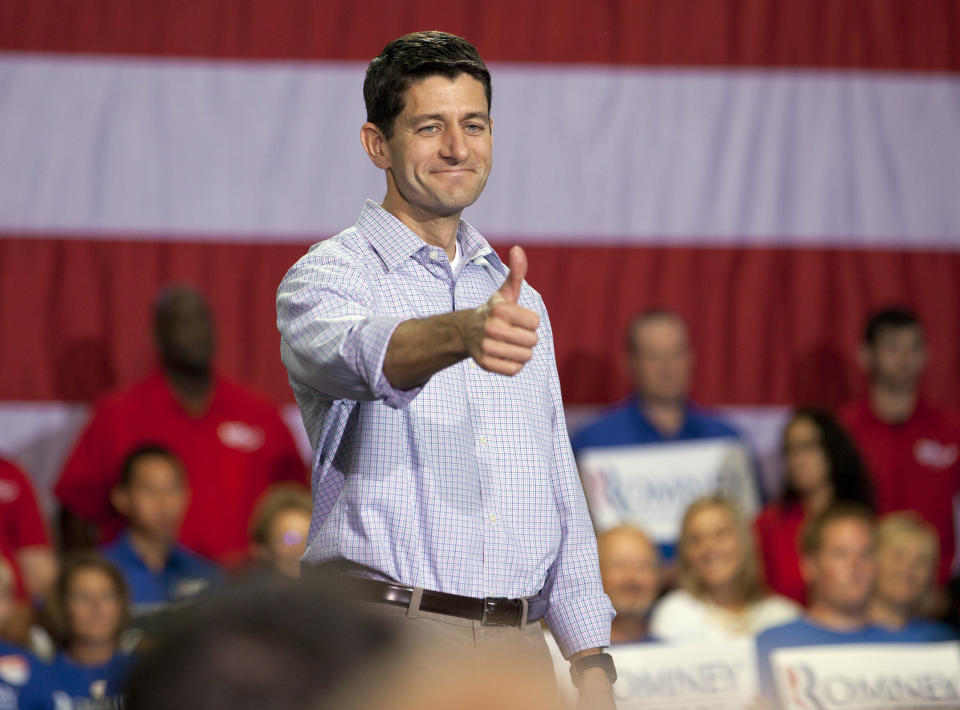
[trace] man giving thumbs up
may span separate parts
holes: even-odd
[[[536,621],[544,616],[564,654],[571,659],[583,702],[593,707],[612,707],[613,666],[606,654],[613,610],[601,587],[595,540],[566,432],[550,326],[542,299],[524,280],[528,261],[521,247],[512,247],[506,266],[482,236],[460,215],[481,194],[492,165],[491,77],[475,48],[463,39],[440,32],[420,32],[391,41],[369,66],[364,87],[368,121],[361,127],[361,143],[371,162],[385,173],[386,193],[381,205],[367,200],[356,225],[315,246],[290,269],[279,288],[277,302],[282,357],[313,448],[313,518],[303,564],[324,564],[351,579],[351,596],[375,603],[383,612],[418,620],[406,625],[423,644],[444,649],[473,667],[519,657],[529,665],[531,678],[553,683],[550,658]]]

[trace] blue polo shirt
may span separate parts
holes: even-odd
[[[762,696],[773,703],[773,707],[777,707],[775,684],[770,659],[771,652],[781,648],[869,643],[902,643],[917,639],[907,639],[898,632],[892,632],[871,624],[853,631],[838,631],[821,626],[804,617],[792,622],[767,629],[758,634],[756,641],[757,647],[758,677]]]
[[[958,641],[957,630],[950,626],[941,622],[922,619],[913,619],[904,628],[898,631],[891,631],[898,642],[907,643],[926,642]]]
[[[633,395],[620,404],[601,415],[590,424],[579,430],[571,439],[574,454],[586,448],[635,445],[717,438],[739,437],[739,432],[719,418],[709,414],[691,403],[687,404],[683,425],[673,436],[665,436],[646,418],[641,409],[639,396]]]
[[[216,564],[178,544],[172,547],[166,565],[162,571],[156,572],[150,569],[137,554],[131,543],[129,531],[101,550],[103,555],[121,571],[129,587],[134,614],[152,611],[169,604],[187,601],[223,578],[223,573]]]
[[[49,668],[47,696],[51,704],[48,707],[58,710],[112,710],[123,707],[123,686],[136,658],[130,654],[118,652],[106,663],[93,666],[81,665],[60,651]]]
[[[47,668],[25,649],[0,640],[0,710],[39,710],[46,707],[48,703],[45,693],[50,684],[46,674]]]
[[[665,436],[646,418],[641,408],[639,395],[633,395],[620,404],[601,415],[594,421],[578,431],[571,439],[574,454],[578,457],[583,449],[665,443],[718,438],[740,438],[739,432],[719,418],[688,402],[686,406],[683,424],[673,436]],[[675,544],[664,543],[657,545],[662,559],[667,562],[675,557]]]

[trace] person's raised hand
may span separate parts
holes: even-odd
[[[513,246],[509,254],[509,272],[504,282],[485,304],[474,311],[471,326],[465,336],[468,353],[480,366],[489,371],[507,375],[515,375],[532,356],[533,349],[538,340],[536,331],[539,326],[539,316],[533,311],[517,304],[527,268],[527,258],[521,246]]]

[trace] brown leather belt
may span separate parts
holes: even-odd
[[[523,610],[527,606],[527,623],[534,622],[543,616],[546,605],[532,600],[525,605],[524,600],[495,597],[475,598],[423,589],[419,608],[425,611],[479,621],[485,626],[506,627],[521,627]],[[415,591],[410,587],[366,578],[351,577],[340,580],[349,590],[352,597],[358,600],[409,607]]]

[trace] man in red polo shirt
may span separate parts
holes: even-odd
[[[874,314],[866,324],[860,358],[870,382],[869,392],[862,400],[851,403],[841,412],[841,418],[856,441],[872,475],[879,514],[899,510],[915,510],[937,528],[942,552],[939,574],[941,583],[948,579],[955,552],[954,521],[954,497],[960,489],[960,417],[955,413],[933,405],[920,397],[918,385],[927,362],[927,351],[923,326],[915,314],[904,308],[888,308]]]
[[[248,551],[247,524],[255,502],[269,485],[282,481],[306,482],[306,470],[290,433],[273,405],[240,385],[213,372],[214,331],[211,316],[203,297],[193,289],[180,287],[161,293],[154,311],[154,326],[161,367],[146,379],[104,398],[96,407],[93,416],[68,459],[54,490],[64,509],[64,529],[66,541],[75,545],[110,542],[122,528],[125,520],[111,507],[109,493],[119,477],[122,461],[132,449],[145,444],[158,444],[175,452],[187,470],[192,496],[180,534],[180,542],[196,552],[231,567],[243,561]]]

